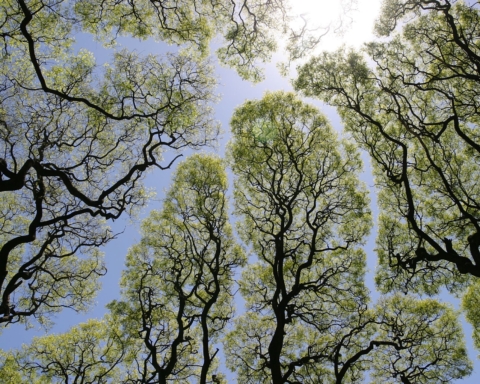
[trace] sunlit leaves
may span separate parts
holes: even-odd
[[[479,289],[480,283],[476,282],[471,284],[468,289],[462,300],[463,308],[465,311],[467,320],[472,324],[473,330],[473,340],[476,348],[480,350],[480,312],[478,309],[480,305],[480,291]]]
[[[372,377],[375,383],[396,383],[399,377],[402,382],[406,382],[431,383],[449,383],[470,374],[472,369],[471,364],[468,360],[465,347],[461,341],[463,336],[457,317],[453,309],[432,299],[421,300],[417,301],[401,295],[396,295],[391,298],[380,302],[378,306],[379,338],[393,341],[392,345],[378,346],[373,362],[373,372]]]
[[[217,351],[212,347],[233,314],[232,291],[234,269],[245,262],[243,250],[235,243],[227,217],[227,203],[225,194],[227,189],[227,177],[221,160],[217,157],[198,154],[190,157],[179,165],[161,211],[152,211],[142,227],[143,236],[140,243],[131,248],[127,256],[127,269],[122,277],[123,300],[113,302],[109,306],[119,319],[123,330],[138,350],[136,360],[138,364],[136,375],[144,380],[187,380],[191,377],[196,377],[204,383],[207,376],[215,372],[215,358]]]
[[[317,97],[337,107],[348,130],[372,157],[376,185],[379,189],[378,202],[381,210],[377,240],[377,251],[379,258],[376,281],[382,291],[424,292],[430,295],[438,294],[443,286],[457,295],[462,292],[471,284],[464,301],[468,319],[474,320],[476,316],[473,309],[475,280],[480,276],[479,220],[478,155],[479,120],[478,115],[478,56],[479,12],[477,4],[452,3],[448,1],[385,1],[376,32],[391,38],[366,44],[361,53],[343,49],[314,58],[300,69],[296,87],[307,95]]]
[[[239,229],[241,238],[250,246],[258,260],[245,269],[240,283],[241,291],[245,297],[248,312],[237,321],[236,327],[227,338],[227,363],[238,372],[242,382],[267,382],[270,376],[276,383],[291,380],[310,382],[316,374],[333,370],[328,361],[334,347],[358,312],[367,302],[367,293],[363,284],[364,254],[358,247],[371,226],[367,193],[355,175],[361,166],[354,144],[338,139],[321,113],[315,108],[302,102],[293,93],[267,93],[262,100],[248,101],[236,110],[231,122],[234,138],[229,145],[229,161],[236,177],[234,194],[236,212],[242,219]],[[248,326],[252,321],[260,325],[254,329]]]
[[[222,42],[217,54],[221,62],[236,69],[239,74],[246,79],[257,81],[264,77],[260,64],[269,61],[278,46],[277,40],[281,36],[288,36],[290,44],[287,48],[290,56],[297,58],[300,52],[315,47],[323,33],[305,28],[293,30],[290,24],[294,17],[288,13],[289,7],[287,0],[279,0],[268,2],[256,1],[215,1],[205,0],[183,1],[166,1],[140,0],[135,2],[106,0],[100,1],[76,0],[71,8],[63,4],[57,4],[55,11],[50,7],[46,7],[39,12],[31,27],[35,31],[37,24],[44,20],[56,18],[58,25],[70,26],[67,21],[76,29],[90,33],[107,46],[115,46],[118,36],[130,36],[144,40],[151,39],[177,45],[187,50],[189,54],[204,58],[208,53],[211,40],[216,36],[222,36]]]
[[[99,69],[92,54],[82,48],[76,53],[72,47],[73,35],[82,24],[69,2],[20,1],[2,3],[2,42],[0,74],[0,171],[1,211],[0,286],[1,290],[0,323],[24,321],[26,317],[68,307],[85,310],[98,286],[96,277],[105,273],[97,248],[112,239],[113,235],[104,225],[104,220],[119,218],[124,212],[135,214],[150,196],[141,182],[150,167],[168,169],[176,158],[174,154],[163,161],[165,150],[179,150],[185,147],[196,148],[211,144],[217,137],[219,128],[212,118],[213,87],[216,83],[212,76],[212,65],[196,56],[179,53],[160,57],[151,55],[143,57],[137,53],[124,50],[116,52],[111,62]]]
[[[477,241],[478,185],[474,183],[478,170],[476,154],[477,118],[473,109],[476,104],[477,77],[465,62],[475,61],[470,31],[463,42],[455,41],[453,27],[462,27],[463,13],[478,18],[478,11],[458,4],[446,15],[440,5],[438,11],[427,13],[405,27],[403,36],[397,33],[390,42],[367,44],[364,51],[376,64],[375,70],[369,70],[361,54],[343,50],[316,58],[302,68],[296,86],[307,94],[316,96],[338,107],[347,128],[372,156],[377,184],[380,190],[379,202],[383,211],[380,223],[379,249],[383,250],[382,261],[396,268],[405,268],[419,277],[409,277],[421,284],[422,275],[431,285],[429,292],[433,293],[448,280],[461,282],[457,274],[477,274],[476,269],[478,248]],[[361,77],[356,66],[363,67]],[[419,285],[406,283],[411,288]],[[404,231],[401,236],[398,232],[401,227]]]
[[[109,319],[100,321],[92,319],[72,328],[67,332],[62,334],[53,334],[34,338],[30,345],[24,345],[21,350],[11,352],[5,355],[1,362],[0,376],[5,378],[5,383],[35,383],[33,384],[76,382],[103,383],[110,383],[116,380],[121,380],[122,374],[119,364],[125,357],[125,348],[124,341],[114,323]]]

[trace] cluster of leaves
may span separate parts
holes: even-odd
[[[289,380],[307,382],[308,378],[296,375],[297,369],[318,364],[330,354],[324,350],[330,348],[334,338],[341,338],[352,314],[362,310],[365,305],[367,293],[362,283],[365,265],[364,254],[358,247],[368,232],[371,223],[366,189],[358,188],[357,172],[361,166],[358,154],[350,143],[344,142],[341,148],[332,129],[318,110],[301,102],[293,94],[269,93],[261,101],[249,101],[236,110],[231,123],[234,139],[228,150],[233,172],[236,176],[235,193],[236,214],[243,219],[239,234],[246,244],[250,245],[259,262],[252,263],[244,270],[240,286],[246,301],[247,313],[237,320],[236,329],[231,335],[226,351],[231,368],[239,370],[239,376],[247,382],[266,382],[269,374],[275,384]]]
[[[69,330],[68,334],[50,335],[34,339],[31,344],[12,354],[1,353],[0,358],[2,366],[0,373],[1,382],[6,384],[31,383],[35,384],[48,383],[62,383],[74,382],[103,383],[121,380],[121,373],[118,366],[118,362],[125,360],[125,346],[123,337],[111,319],[102,321],[92,319]]]

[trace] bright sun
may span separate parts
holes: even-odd
[[[292,7],[295,14],[301,15],[307,20],[309,25],[324,28],[330,25],[330,30],[323,40],[321,47],[323,49],[332,50],[343,44],[350,46],[360,46],[364,42],[371,40],[373,36],[373,25],[380,8],[381,0],[292,0]]]

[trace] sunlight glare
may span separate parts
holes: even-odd
[[[328,34],[323,38],[319,48],[323,50],[333,50],[344,44],[350,46],[358,47],[362,44],[373,39],[373,30],[374,22],[378,15],[380,8],[381,0],[292,0],[292,9],[295,15],[299,15],[306,20],[310,28],[325,28],[330,27]]]

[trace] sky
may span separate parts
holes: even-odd
[[[112,300],[119,298],[120,291],[119,282],[128,248],[140,240],[139,227],[142,218],[146,217],[151,209],[160,209],[163,196],[170,183],[171,173],[175,167],[170,170],[165,171],[155,170],[146,178],[146,185],[156,191],[156,195],[138,218],[132,220],[126,217],[115,222],[112,227],[115,232],[124,232],[102,249],[105,255],[108,272],[102,279],[102,289],[97,296],[97,305],[86,314],[78,314],[70,310],[65,310],[53,319],[56,324],[49,332],[59,333],[67,331],[70,327],[90,318],[101,318],[105,312],[105,305]],[[220,139],[217,148],[209,150],[224,155],[225,145],[229,138],[229,122],[234,109],[249,99],[260,99],[266,91],[285,90],[289,91],[293,90],[288,78],[282,77],[277,69],[275,62],[282,61],[283,57],[277,53],[273,61],[265,66],[265,80],[257,85],[240,79],[236,72],[228,68],[216,66],[216,71],[220,84],[218,92],[221,97],[215,108],[215,116],[221,122],[224,133]],[[360,47],[362,43],[373,38],[372,27],[379,8],[379,0],[357,0],[357,11],[352,12],[352,19],[344,19],[343,25],[349,27],[342,35],[331,33],[325,36],[321,49],[333,50],[343,44],[350,46]],[[324,27],[340,10],[341,1],[303,0],[294,0],[296,4],[294,10],[312,22]],[[32,337],[44,334],[43,330],[35,329],[25,330],[24,326],[16,324],[4,330],[0,337],[0,345],[2,349],[18,348],[23,343],[28,343]],[[373,281],[376,258],[374,251],[375,229],[374,227],[365,249],[368,256],[367,260],[369,271],[366,278],[367,285],[372,292],[372,302],[378,297]],[[121,43],[128,48],[134,48],[142,54],[159,53],[166,51],[164,45],[150,41],[142,42],[132,39],[122,38]],[[475,372],[468,378],[459,382],[467,384],[474,384],[476,374],[480,376],[480,363],[476,357],[478,353],[474,350],[471,335],[471,327],[463,320],[470,359],[475,365]],[[82,35],[77,38],[77,46],[93,51],[99,65],[109,58],[101,45]],[[308,99],[306,101],[316,105],[324,112],[337,132],[342,132],[341,122],[334,109],[314,100]],[[371,192],[372,210],[376,213],[376,202],[368,157],[363,155],[365,171],[361,178],[366,182]],[[452,302],[457,308],[459,303],[447,294],[443,294],[441,299]]]

